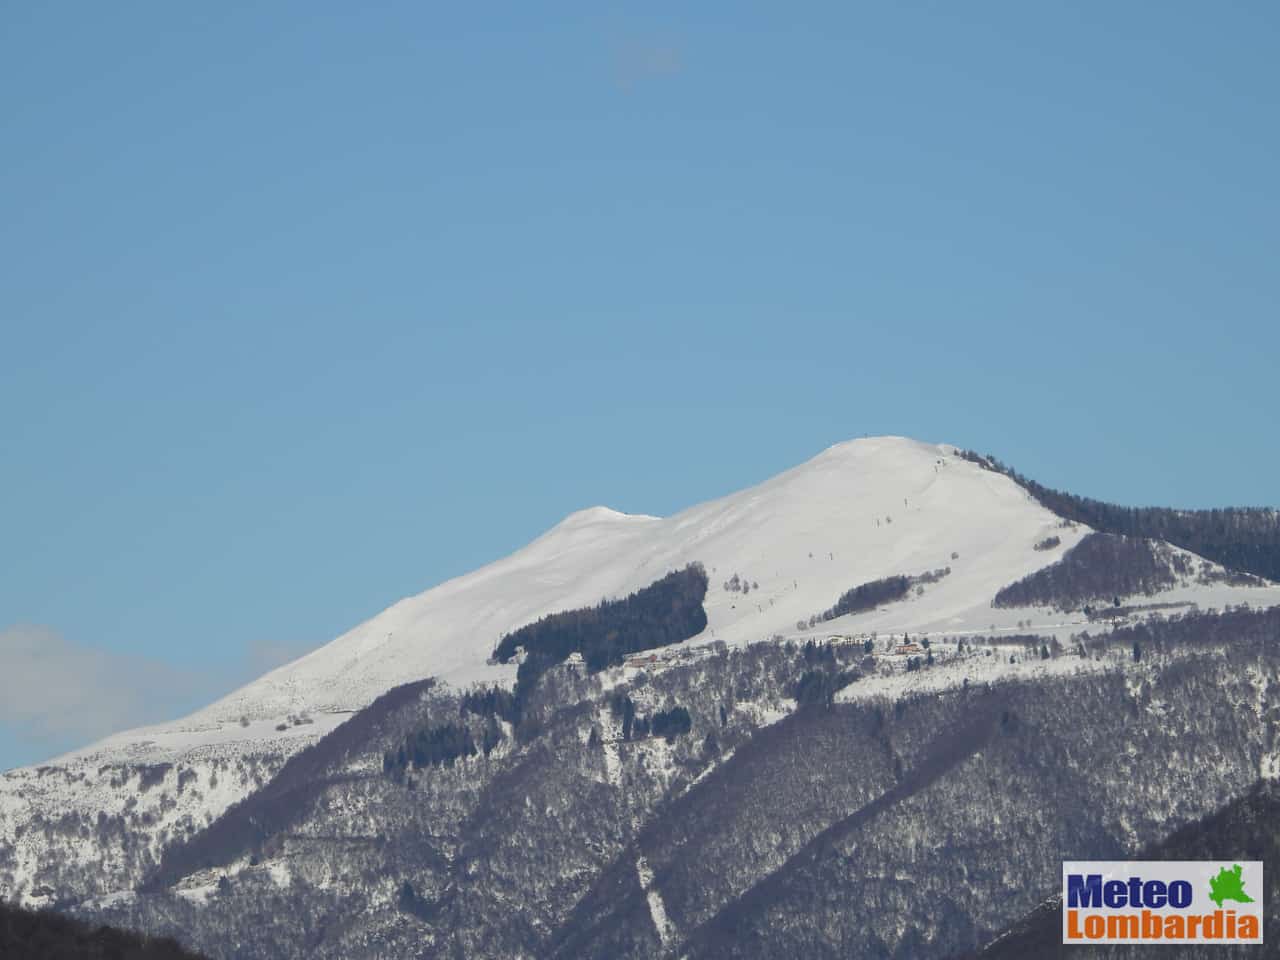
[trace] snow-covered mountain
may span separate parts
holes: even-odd
[[[734,645],[797,632],[796,623],[828,608],[842,592],[858,584],[898,574],[914,575],[949,566],[951,573],[914,601],[843,619],[831,627],[851,631],[960,633],[1010,627],[1033,616],[1031,610],[992,610],[991,599],[1000,588],[1052,562],[1091,531],[1080,525],[1067,526],[1011,480],[959,457],[957,449],[892,436],[844,442],[759,485],[663,519],[595,507],[577,512],[513,555],[402,601],[316,650],[178,722],[115,735],[82,753],[111,755],[145,740],[156,757],[204,743],[257,739],[290,716],[309,715],[324,730],[324,719],[359,709],[394,685],[430,675],[454,685],[512,680],[515,667],[486,664],[500,636],[541,616],[627,594],[694,560],[707,567],[713,586],[705,605],[709,626],[694,643],[718,639]],[[1264,603],[1257,589],[1192,589],[1178,591],[1179,597],[1226,604],[1236,595]],[[718,588],[734,574],[753,586],[746,595]],[[1052,535],[1061,541],[1053,551],[1037,551],[1034,546]]]
[[[138,870],[166,843],[199,828],[272,775],[283,761],[394,686],[429,676],[453,686],[512,682],[516,667],[488,662],[500,636],[550,613],[586,606],[641,589],[669,571],[699,561],[712,580],[704,605],[709,625],[691,644],[743,645],[774,637],[813,636],[801,627],[854,586],[888,577],[949,570],[899,602],[822,624],[819,632],[955,635],[1022,631],[1030,621],[1040,634],[1078,630],[1079,619],[1044,608],[992,608],[998,590],[1056,561],[1093,531],[1052,514],[1011,479],[960,456],[957,449],[892,436],[843,442],[764,483],[664,518],[624,514],[600,506],[574,513],[526,547],[489,565],[401,601],[319,649],[256,680],[186,718],[120,734],[36,768],[9,771],[0,782],[0,854],[9,849],[9,868],[0,867],[0,895],[40,902],[50,858],[113,860],[117,881],[136,881]],[[1183,560],[1183,576],[1152,601],[1207,606],[1280,604],[1280,587],[1205,583],[1196,574],[1217,569],[1206,560],[1169,548]],[[68,812],[136,820],[150,839],[142,850],[104,854],[102,838],[50,836],[47,824]],[[748,589],[725,589],[732,577]]]

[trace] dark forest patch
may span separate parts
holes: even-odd
[[[896,575],[864,583],[854,587],[842,594],[831,608],[810,618],[807,624],[810,628],[821,622],[829,621],[845,615],[873,610],[880,606],[906,598],[914,589],[920,593],[925,585],[935,583],[952,572],[948,566],[916,575]],[[807,625],[803,621],[797,625],[802,629]]]
[[[996,608],[1039,606],[1052,606],[1063,611],[1077,609],[1092,603],[1114,603],[1119,596],[1151,595],[1175,585],[1179,574],[1189,572],[1168,547],[1146,540],[1093,532],[1064,554],[1061,560],[1001,589],[992,602]]]
[[[503,636],[493,654],[498,661],[508,663],[522,648],[525,656],[518,669],[513,708],[514,717],[520,718],[526,698],[544,672],[578,652],[592,673],[622,663],[626,656],[639,651],[673,645],[696,636],[706,628],[707,618],[703,605],[709,582],[704,566],[695,562],[658,580],[620,600],[605,600],[596,606],[555,613]]]
[[[675,571],[620,600],[605,600],[596,606],[551,614],[505,635],[499,643],[494,655],[502,663],[510,662],[520,647],[524,647],[528,659],[552,663],[562,662],[575,652],[581,654],[590,670],[597,671],[620,663],[630,653],[671,645],[693,637],[705,629],[707,620],[702,605],[708,586],[707,574],[701,564],[694,563],[679,571]]]
[[[81,958],[85,960],[115,960],[120,957],[135,960],[200,960],[200,955],[186,951],[174,939],[150,937],[106,926],[88,924],[65,915],[49,911],[28,911],[0,901],[0,957],[28,960],[53,960],[57,958]]]

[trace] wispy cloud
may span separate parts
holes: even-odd
[[[49,627],[34,625],[16,625],[0,629],[0,725],[12,740],[28,749],[20,751],[25,754],[38,750],[46,756],[90,742],[117,731],[177,717],[208,702],[239,685],[307,651],[295,645],[265,642],[251,645],[241,662],[217,669],[182,667],[155,658],[114,652],[75,643]],[[12,765],[9,757],[0,756],[0,770]]]

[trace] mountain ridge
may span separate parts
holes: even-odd
[[[482,646],[460,652],[433,637],[424,638],[438,656],[427,658],[404,649],[438,628],[432,608],[498,580],[534,572],[549,585],[541,602],[514,605],[509,614],[488,617],[492,639],[548,613],[630,593],[661,575],[662,553],[669,570],[699,560],[712,572],[716,564],[700,554],[719,530],[770,505],[783,520],[779,525],[794,525],[817,539],[830,511],[796,509],[794,504],[823,487],[829,499],[831,479],[872,479],[872,494],[886,510],[883,517],[864,511],[868,523],[884,521],[889,527],[901,477],[919,474],[942,456],[955,459],[959,448],[946,444],[928,444],[902,437],[888,436],[837,442],[805,462],[747,489],[690,507],[666,518],[627,514],[600,505],[573,512],[543,534],[510,555],[397,602],[321,647],[268,673],[181,720],[116,734],[56,759],[92,754],[126,739],[143,740],[180,721],[190,725],[238,723],[240,716],[278,720],[296,710],[355,710],[398,682],[428,675],[463,686],[471,682],[511,682],[513,671],[483,663],[489,651]],[[602,577],[591,570],[602,559],[632,548],[656,555],[633,568]],[[1005,505],[1029,500],[1012,484],[1003,483],[988,474],[979,481]],[[792,626],[784,615],[743,631],[749,640]],[[677,545],[645,543],[641,538],[660,524],[676,533]],[[370,680],[357,690],[339,689],[364,668]],[[921,569],[943,565],[951,551],[938,550]],[[907,572],[885,566],[868,570],[864,578]],[[916,489],[903,484],[904,493],[928,491],[918,480]],[[1056,522],[1046,510],[1041,518],[1048,528]],[[578,563],[565,563],[584,551],[591,554]],[[478,603],[501,607],[485,595]],[[565,568],[565,573],[548,574],[548,567]],[[368,671],[367,662],[380,659],[382,663]],[[575,580],[586,581],[580,590],[571,588]],[[457,634],[456,622],[443,627]],[[678,535],[693,528],[694,537]],[[893,460],[879,466],[886,454]]]
[[[179,720],[118,734],[44,764],[5,773],[0,787],[0,896],[43,903],[76,885],[77,866],[103,856],[111,865],[82,894],[100,896],[131,887],[152,868],[166,847],[199,830],[275,776],[287,761],[394,687],[430,677],[455,690],[513,683],[517,665],[489,662],[499,637],[547,615],[626,595],[689,563],[703,563],[712,580],[705,602],[707,629],[682,645],[696,648],[723,643],[734,649],[769,638],[809,640],[817,634],[972,636],[1026,633],[1032,620],[1043,637],[1068,640],[1088,619],[1042,607],[991,607],[998,590],[1060,560],[1094,531],[1055,515],[1012,478],[968,458],[958,447],[881,436],[843,442],[762,483],[659,519],[596,506],[574,512],[510,556],[401,600],[325,645]],[[1155,597],[1161,605],[1185,608],[1252,602],[1280,604],[1280,588],[1201,583],[1189,574]],[[826,621],[821,616],[850,589],[891,577],[919,578],[933,572],[899,600]],[[53,832],[40,825],[67,816],[99,821],[99,840]],[[1191,557],[1187,571],[1215,569]],[[951,682],[941,670],[929,682]]]

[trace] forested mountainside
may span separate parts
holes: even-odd
[[[1236,507],[1200,510],[1184,510],[1156,507],[1126,507],[1052,489],[1025,476],[993,456],[963,450],[962,457],[1006,476],[1018,483],[1046,508],[1065,519],[1084,524],[1099,532],[1165,541],[1202,556],[1232,570],[1250,573],[1272,580],[1280,580],[1280,510],[1269,507]]]
[[[678,571],[672,571],[648,586],[619,600],[606,600],[593,607],[554,613],[502,636],[493,657],[503,664],[521,655],[510,713],[502,719],[517,720],[531,691],[545,671],[578,653],[587,669],[594,671],[621,664],[627,655],[680,643],[700,634],[708,624],[703,605],[709,583],[705,567],[695,562]]]
[[[1204,564],[1198,557],[1161,542],[1111,534],[1091,533],[1063,554],[1060,560],[1001,589],[994,597],[993,606],[1000,608],[1050,607],[1065,612],[1114,603],[1120,596],[1149,597],[1178,585],[1227,583],[1238,586],[1261,586],[1264,582],[1258,577]]]
[[[11,786],[7,796],[0,792],[0,826],[11,829],[0,833],[0,889],[12,897],[24,868],[33,871],[32,892],[54,907],[130,888],[153,870],[164,848],[210,824],[234,798],[248,796],[270,783],[286,760],[277,745],[267,741],[257,752],[223,755],[213,750],[195,752],[174,762],[114,757],[72,765],[53,762],[6,774]]]
[[[101,925],[92,925],[52,911],[30,911],[0,902],[0,958],[7,960],[201,960],[200,956],[183,949],[173,938],[153,938]]]
[[[260,844],[265,837],[288,829],[303,813],[309,803],[340,777],[345,764],[359,761],[371,738],[376,737],[398,707],[428,693],[435,684],[431,678],[395,688],[315,744],[290,758],[267,784],[232,807],[205,828],[172,844],[138,889],[145,891],[159,889],[194,871],[224,863]]]
[[[861,645],[768,643],[672,658],[647,670],[596,672],[562,663],[545,671],[519,728],[493,717],[503,736],[491,749],[387,769],[386,754],[419,731],[484,721],[452,691],[429,686],[409,691],[308,774],[316,790],[276,796],[288,813],[232,809],[225,817],[250,820],[249,843],[177,864],[144,893],[81,906],[82,914],[176,936],[218,958],[365,957],[942,957],[981,946],[1055,887],[1063,850],[1096,859],[1129,855],[1203,816],[1277,766],[1280,613],[1234,610],[1219,616],[1184,616],[1082,637],[1078,648],[1043,661],[979,637],[909,676],[951,678],[939,688],[901,686],[902,668],[865,655]],[[841,676],[839,695],[797,707],[802,681],[817,671]],[[688,712],[689,729],[658,738],[636,722],[678,708]]]
[[[1275,871],[1280,870],[1280,784],[1273,780],[1264,780],[1211,814],[1176,831],[1142,851],[1140,859],[1163,860],[1252,860],[1264,862],[1264,946],[1183,945],[1153,948],[1149,945],[1062,945],[1061,895],[1056,893],[980,952],[971,956],[976,960],[1024,960],[1028,958],[1098,960],[1121,960],[1151,956],[1154,948],[1172,960],[1214,960],[1218,958],[1253,958],[1276,955],[1280,934],[1280,892]]]

